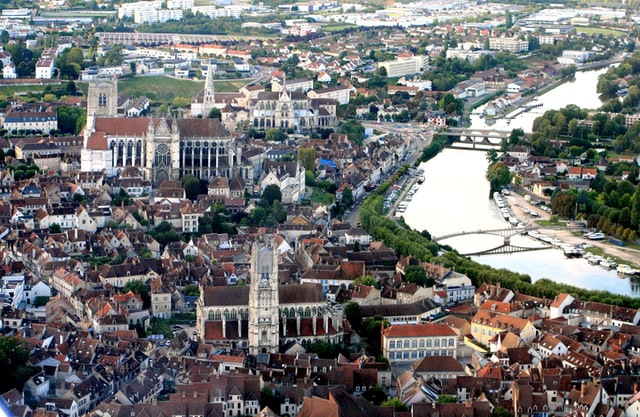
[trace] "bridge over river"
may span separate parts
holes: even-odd
[[[461,253],[462,256],[468,256],[498,254],[506,254],[531,251],[549,249],[553,247],[550,245],[535,247],[529,247],[514,245],[511,244],[511,237],[520,234],[526,234],[530,230],[538,229],[540,227],[533,226],[522,228],[508,228],[468,231],[470,232],[465,231],[448,234],[440,236],[432,236],[432,240],[440,244],[445,240],[460,236],[479,235],[493,235],[503,237],[503,243],[497,246],[490,248],[468,253]]]
[[[481,150],[486,150],[488,146],[490,148],[500,149],[503,139],[507,139],[511,133],[511,131],[505,131],[489,129],[454,128],[450,128],[438,134],[454,137],[459,137],[460,143],[469,143],[473,145],[473,149],[476,149],[476,145],[483,145]]]

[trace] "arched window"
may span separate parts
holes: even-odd
[[[209,310],[208,315],[208,320],[210,321],[214,320],[214,314],[213,310]]]
[[[308,307],[306,307],[304,315],[304,317],[311,317],[311,309]]]

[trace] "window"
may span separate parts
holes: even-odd
[[[440,340],[438,339],[437,338],[434,342],[434,347],[436,348],[440,347]]]
[[[420,348],[424,348],[425,344],[425,341],[424,340],[420,340],[419,345]]]
[[[412,348],[415,349],[417,348],[417,340],[412,340],[411,345]]]
[[[404,348],[407,349],[409,348],[409,342],[410,341],[406,340],[404,342]]]
[[[395,349],[395,341],[390,341],[389,344],[389,349]]]
[[[455,346],[455,341],[452,337],[450,340],[449,338],[449,346],[451,347]]]
[[[431,348],[432,346],[432,342],[429,338],[426,342],[426,346],[427,348]]]
[[[106,107],[107,105],[107,97],[105,93],[100,93],[98,97],[98,106],[101,107]]]

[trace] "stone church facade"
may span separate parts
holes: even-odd
[[[107,176],[117,176],[125,168],[131,166],[139,168],[145,179],[157,183],[163,180],[179,180],[182,176],[190,174],[202,179],[210,179],[217,176],[231,178],[238,176],[250,183],[253,179],[253,170],[250,164],[242,164],[242,146],[224,127],[218,119],[200,118],[183,119],[167,118],[126,118],[117,116],[117,79],[99,79],[89,84],[87,125],[84,134],[84,144],[81,154],[81,171],[104,171]]]
[[[250,286],[224,286],[204,287],[197,304],[197,329],[200,340],[220,346],[235,349],[246,349],[251,354],[270,352],[276,353],[295,341],[303,346],[320,340],[335,343],[341,343],[343,338],[342,317],[341,311],[330,306],[322,295],[322,287],[318,284],[302,284],[280,285],[278,279],[278,255],[275,243],[267,240],[254,243],[252,248],[250,282]]]

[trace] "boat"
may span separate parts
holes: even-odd
[[[608,269],[612,269],[617,267],[617,263],[611,258],[607,258],[600,261],[600,266],[601,266]]]
[[[426,178],[422,175],[418,178],[417,183],[420,184],[424,183],[425,179]]]
[[[600,232],[594,232],[586,235],[587,238],[591,240],[603,240],[605,237],[604,233]]]
[[[590,264],[595,265],[599,265],[600,263],[603,259],[601,256],[597,255],[591,255],[591,256],[587,258],[587,260]]]
[[[637,270],[632,268],[628,265],[624,264],[619,264],[616,269],[618,274],[621,275],[639,275],[640,271]]]
[[[570,245],[568,245],[563,247],[563,251],[565,256],[568,258],[575,258],[582,257],[582,256],[584,252],[580,250],[580,249]]]

